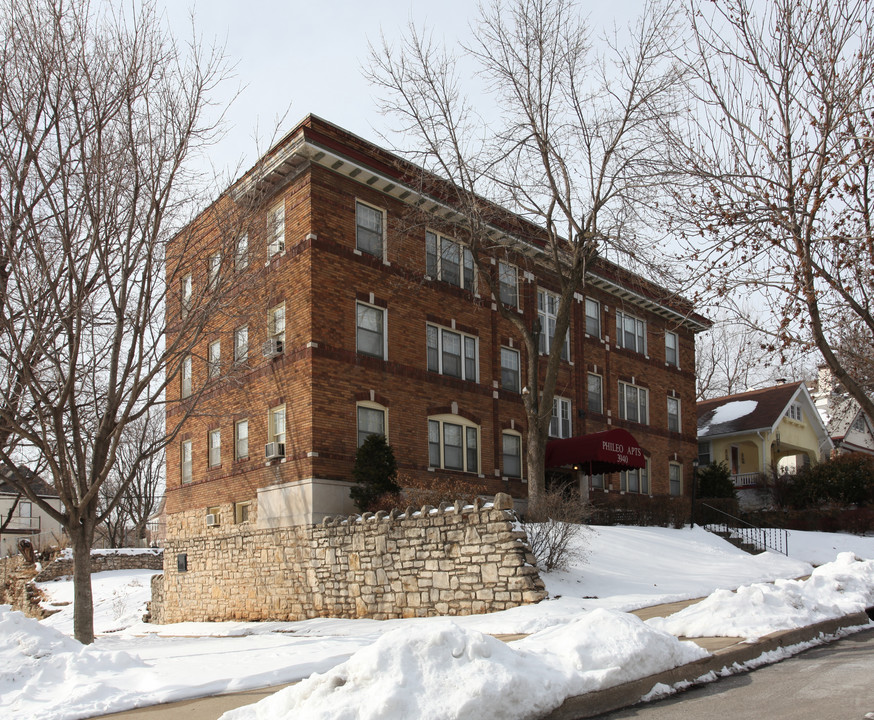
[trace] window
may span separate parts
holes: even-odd
[[[617,310],[617,336],[616,343],[617,347],[628,349],[642,354],[646,354],[646,325],[644,321]]]
[[[181,441],[180,451],[181,449],[181,483],[186,484],[192,482],[192,440]]]
[[[221,514],[219,506],[214,506],[206,508],[206,515],[213,515],[213,524],[216,526],[220,525],[221,519]]]
[[[589,373],[587,377],[588,402],[587,407],[590,412],[599,413],[603,413],[603,402],[602,379],[600,375]]]
[[[356,337],[358,353],[384,359],[386,355],[385,340],[385,310],[358,302],[356,306],[356,318],[357,328]]]
[[[802,423],[803,419],[802,412],[800,404],[793,404],[788,407],[787,416],[791,419]]]
[[[681,464],[671,463],[669,465],[669,473],[670,495],[675,496],[680,496],[682,493],[682,468]]]
[[[711,446],[709,441],[698,443],[698,460],[699,466],[703,467],[711,464],[712,461],[711,456]]]
[[[428,230],[426,234],[426,272],[428,276],[471,291],[475,290],[474,282],[475,276],[473,257],[469,249],[455,241]]]
[[[505,477],[522,478],[521,448],[521,437],[518,433],[504,432],[502,436],[503,458],[502,456],[503,473]]]
[[[285,304],[283,303],[268,311],[268,334],[270,338],[277,339],[284,343],[285,339]]]
[[[192,393],[192,359],[190,355],[183,359],[181,369],[181,397],[184,399],[189,397]]]
[[[359,404],[357,407],[357,445],[359,448],[370,435],[381,435],[387,437],[386,426],[386,412],[383,406]]]
[[[518,282],[517,267],[506,263],[499,262],[498,267],[498,274],[500,301],[505,305],[516,308],[518,307]]]
[[[672,432],[680,432],[681,427],[680,414],[680,402],[678,398],[668,397],[667,402],[668,430]]]
[[[356,205],[356,246],[359,251],[381,258],[383,257],[383,212],[359,201]]]
[[[221,433],[220,429],[214,429],[209,432],[208,441],[208,463],[211,468],[219,467],[221,464]]]
[[[559,397],[554,397],[552,415],[550,422],[549,433],[550,437],[565,438],[571,437],[571,400]]]
[[[234,341],[234,360],[235,364],[242,364],[248,361],[248,328],[246,325],[235,330]]]
[[[429,418],[428,423],[429,453],[429,463],[431,467],[479,473],[479,430],[478,426],[457,416],[445,416],[436,418]]]
[[[182,278],[181,293],[181,313],[183,318],[186,318],[192,306],[193,296],[193,280],[191,274],[187,274]]]
[[[666,331],[665,336],[665,342],[666,364],[674,366],[678,366],[678,338],[676,334],[672,332]]]
[[[237,239],[235,247],[234,262],[236,271],[244,270],[248,266],[249,258],[249,249],[248,234],[243,232]]]
[[[208,288],[213,289],[217,288],[221,266],[221,253],[215,253],[209,257],[208,266]]]
[[[18,507],[18,516],[21,518],[32,518],[32,503],[27,501],[20,501]]]
[[[500,353],[501,367],[501,387],[512,392],[520,393],[520,356],[517,350],[505,347],[501,347]]]
[[[284,201],[269,210],[267,222],[268,257],[272,257],[285,251],[285,210]]]
[[[544,290],[538,290],[538,314],[541,325],[539,348],[541,354],[549,354],[554,343],[556,319],[559,303],[559,296]],[[569,361],[569,332],[565,337],[561,352],[561,359]]]
[[[240,502],[234,504],[235,523],[238,524],[249,522],[251,505],[251,502]]]
[[[428,324],[426,328],[427,360],[428,370],[449,376],[476,382],[478,365],[478,338]]]
[[[208,379],[214,379],[219,377],[221,373],[221,347],[220,340],[215,340],[208,345]]]
[[[643,424],[648,424],[648,390],[627,383],[619,382],[619,418]]]
[[[238,460],[248,458],[249,453],[248,446],[248,419],[235,422],[235,458]]]
[[[601,326],[600,303],[594,299],[585,298],[585,332],[591,337],[601,338]]]
[[[589,484],[590,488],[595,488],[604,489],[604,475],[599,473],[589,476]]]
[[[273,442],[283,444],[286,442],[286,409],[284,405],[269,409],[268,418],[268,442]]]
[[[649,494],[649,474],[650,460],[646,459],[644,468],[625,471],[620,471],[620,491],[634,493]]]

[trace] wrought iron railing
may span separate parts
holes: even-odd
[[[706,508],[705,525],[706,529],[716,533],[724,533],[762,551],[770,549],[788,556],[788,533],[785,529],[758,527],[703,502],[700,507]]]

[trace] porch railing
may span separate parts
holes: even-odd
[[[753,472],[749,473],[732,474],[731,479],[735,487],[747,487],[759,485],[761,484],[761,473],[757,472]]]
[[[777,528],[758,527],[703,502],[701,507],[707,509],[705,528],[713,532],[725,535],[730,538],[734,538],[745,544],[762,551],[770,549],[788,556],[788,533],[785,529]]]

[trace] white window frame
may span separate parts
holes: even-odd
[[[672,496],[679,497],[683,495],[683,467],[681,463],[669,462],[669,494]],[[673,476],[676,471],[676,480]],[[675,490],[675,484],[676,486],[676,493]]]
[[[181,304],[181,313],[183,318],[187,317],[192,308],[193,300],[193,275],[189,273],[182,277],[181,284],[180,300]]]
[[[711,441],[698,441],[698,455],[699,467],[704,467],[711,464],[713,461],[712,446]],[[706,456],[706,462],[702,460]],[[706,448],[706,452],[702,451]]]
[[[680,399],[676,397],[670,396],[667,399],[667,427],[670,432],[681,432],[682,428],[681,407]],[[672,428],[672,418],[676,418],[676,427]],[[676,412],[672,414],[672,404],[675,408]]]
[[[803,416],[801,406],[799,403],[792,403],[787,410],[786,416],[790,419],[799,422],[803,422]]]
[[[211,468],[221,467],[221,429],[214,429],[209,431],[208,436],[208,466]]]
[[[460,242],[432,230],[426,230],[425,246],[426,252],[426,276],[472,292],[476,292],[476,269],[471,252],[467,246]],[[447,274],[444,268],[444,260],[453,250],[457,252],[458,282],[454,282]]]
[[[499,261],[498,270],[499,300],[506,306],[519,309],[519,293],[518,268],[512,264]],[[509,288],[509,292],[505,291]]]
[[[643,425],[649,425],[649,393],[648,389],[629,383],[618,381],[618,396],[619,418],[631,422],[636,422]],[[636,395],[636,403],[637,408],[636,413],[638,418],[629,417],[628,410],[629,394],[628,389],[633,390]]]
[[[283,404],[278,406],[273,407],[268,410],[268,442],[272,442],[286,444],[287,428],[286,405]]]
[[[214,340],[208,344],[208,357],[207,361],[208,377],[210,379],[215,379],[220,377],[221,373],[221,340]]]
[[[617,310],[616,314],[617,322],[617,327],[616,346],[633,351],[646,356],[647,354],[647,334],[646,321],[636,316]],[[629,345],[629,340],[626,334],[626,326],[632,324],[634,329],[633,334],[634,340],[633,344]]]
[[[212,290],[217,289],[221,268],[222,256],[220,252],[216,252],[209,256],[208,263],[208,287]]]
[[[235,460],[243,460],[249,458],[249,435],[248,418],[239,420],[234,423],[234,454]]]
[[[427,418],[428,440],[428,455],[430,468],[449,470],[480,474],[481,462],[481,427],[461,416],[448,414],[432,416]],[[447,426],[461,427],[461,447],[462,467],[446,467],[446,430]],[[471,437],[475,438],[476,446],[475,450],[476,460],[476,467],[471,469],[471,455],[472,449],[469,444]],[[437,427],[437,441],[434,440],[434,427]]]
[[[519,350],[501,345],[500,352],[501,388],[510,392],[521,393],[521,356]],[[511,367],[505,363],[505,357],[515,357],[515,368]],[[515,383],[508,383],[504,381],[507,379],[506,373],[514,373]]]
[[[190,484],[193,480],[193,444],[191,440],[183,440],[180,444],[180,475],[182,484]]]
[[[630,493],[651,495],[650,458],[645,458],[645,468],[622,471],[620,471],[620,491]]]
[[[238,236],[235,244],[234,261],[234,266],[237,271],[241,271],[247,268],[249,263],[249,241],[248,232],[245,232]]]
[[[428,371],[454,378],[478,383],[479,357],[479,339],[475,336],[431,323],[426,323],[426,364]],[[457,336],[459,344],[459,360],[460,372],[458,376],[446,372],[446,344],[447,336]],[[474,357],[470,358],[469,351],[472,345]],[[473,365],[473,377],[469,365],[469,360]],[[436,345],[432,342],[436,337]]]
[[[371,357],[376,357],[383,360],[387,359],[387,313],[386,309],[381,307],[360,301],[356,301],[355,315],[356,329],[356,353]],[[382,345],[381,354],[378,355],[361,349],[360,336],[360,332],[373,333],[377,332],[361,326],[361,317],[359,313],[359,308],[379,312],[381,319],[381,327]]]
[[[518,479],[522,479],[524,475],[524,470],[522,460],[522,438],[521,433],[510,430],[504,430],[502,433],[502,462],[501,467],[503,476],[509,478]],[[518,453],[512,455],[514,462],[518,461],[518,474],[514,474],[508,470],[508,464],[507,459],[512,456],[508,453],[507,442],[507,438],[513,438],[518,445]]]
[[[596,373],[587,373],[587,411],[603,414],[604,392],[603,394],[604,385],[602,376]],[[593,407],[592,402],[593,395],[591,385],[592,379],[597,379],[598,383],[598,390],[597,395],[598,401],[597,408]]]
[[[599,301],[589,297],[585,297],[584,308],[585,333],[591,337],[600,338],[602,334],[601,329],[601,306]],[[590,323],[595,326],[590,328]],[[593,309],[594,313],[589,311]]]
[[[666,365],[679,368],[679,338],[676,332],[666,331],[665,334],[665,359]],[[672,337],[672,343],[668,340]],[[673,354],[673,358],[671,358],[671,354]]]
[[[243,325],[234,330],[234,361],[235,365],[245,364],[248,360],[249,345],[248,340],[248,325]]]
[[[541,325],[539,345],[540,354],[549,354],[554,341],[556,319],[561,296],[539,287],[537,293],[538,315]],[[569,325],[561,352],[561,359],[570,362],[570,337],[571,331]]]
[[[386,215],[385,210],[356,198],[355,213],[356,243],[356,251],[367,254],[380,259],[384,259],[385,255],[386,237]],[[379,227],[378,231],[362,225],[359,219],[359,208],[363,208],[377,213],[379,217]],[[367,244],[362,244],[360,231],[367,233],[378,233],[379,237],[379,254],[375,253]]]
[[[284,344],[285,340],[286,314],[285,301],[268,310],[267,327],[268,337],[280,340]]]
[[[554,395],[552,413],[549,429],[549,436],[562,439],[572,437],[572,404],[570,399]]]
[[[378,403],[369,401],[356,402],[356,427],[357,447],[361,447],[365,439],[373,434],[381,434],[362,430],[361,411],[363,410],[369,413],[380,413],[382,416],[382,434],[388,441],[388,409],[384,406]]]
[[[187,355],[182,361],[180,372],[180,394],[182,399],[186,399],[192,395],[192,355]]]
[[[285,203],[284,198],[268,211],[267,222],[267,252],[268,258],[284,253],[285,249]]]

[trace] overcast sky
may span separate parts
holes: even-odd
[[[208,153],[217,170],[236,175],[255,161],[257,146],[263,152],[272,139],[277,139],[309,113],[314,113],[369,140],[382,144],[378,133],[390,131],[390,122],[378,114],[371,87],[360,71],[368,56],[368,40],[377,45],[381,31],[389,40],[397,39],[411,17],[419,26],[426,22],[438,36],[451,43],[468,34],[468,23],[477,14],[474,0],[438,0],[428,3],[405,0],[215,0],[158,0],[179,39],[190,38],[190,15],[193,11],[195,28],[205,41],[225,44],[228,56],[236,66],[236,77],[223,88],[229,98],[238,88],[241,92],[228,113],[228,133],[222,142]],[[615,0],[610,3],[582,0],[581,6],[590,13],[594,23],[627,25],[642,6],[642,0]],[[277,137],[273,134],[278,120],[288,110]],[[255,136],[260,136],[260,147],[256,145]]]

